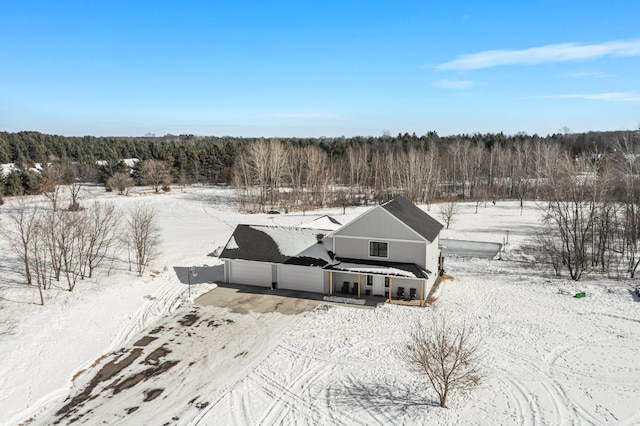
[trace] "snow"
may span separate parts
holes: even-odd
[[[129,158],[125,159],[121,159],[118,161],[120,161],[126,165],[131,168],[133,168],[138,164],[140,160],[136,158]],[[108,161],[104,160],[96,160],[95,163],[98,166],[106,166],[108,165]]]
[[[516,202],[481,207],[475,215],[475,204],[463,204],[443,238],[502,243],[509,237],[500,260],[446,257],[445,268],[454,279],[443,281],[437,301],[426,309],[383,304],[374,309],[351,306],[322,306],[299,315],[283,315],[277,312],[238,314],[226,308],[186,304],[188,266],[198,265],[197,284],[191,286],[192,297],[216,286],[208,283],[221,276],[219,260],[207,255],[228,240],[237,223],[296,227],[315,215],[245,215],[235,212],[231,189],[198,187],[158,195],[141,188],[128,197],[88,188],[80,202],[88,206],[91,199],[108,200],[123,208],[141,202],[158,208],[164,251],[141,279],[121,264],[91,280],[80,282],[73,294],[60,289],[47,290],[45,307],[36,305],[38,292],[21,284],[23,279],[5,242],[0,240],[0,321],[10,332],[0,336],[0,424],[13,425],[30,418],[33,424],[70,423],[76,415],[80,424],[144,424],[460,424],[640,424],[640,299],[633,294],[635,280],[617,281],[593,274],[576,283],[552,276],[548,268],[519,261],[527,256],[519,251],[539,225],[539,211],[533,202],[521,209]],[[434,315],[444,316],[450,322],[472,324],[481,343],[486,378],[480,387],[467,394],[450,396],[449,410],[440,409],[424,378],[408,369],[402,357],[414,323],[429,323]],[[92,385],[92,397],[64,418],[63,407]],[[115,364],[123,368],[109,380],[95,381],[97,372]],[[366,208],[348,208],[342,224],[364,212]],[[342,209],[325,209],[316,215],[338,215]],[[129,365],[111,363],[129,357],[135,360]],[[581,290],[588,294],[580,300],[571,296]],[[7,198],[2,210],[10,209],[14,199]],[[438,205],[432,205],[429,213],[438,218]],[[151,377],[139,373],[157,371]]]
[[[323,299],[324,300],[329,302],[342,303],[348,304],[363,305],[366,303],[366,299],[358,299],[350,298],[335,296],[324,296]]]
[[[306,249],[297,255],[299,257],[305,257],[310,258],[319,259],[327,263],[331,263],[333,262],[327,250],[333,247],[333,239],[330,237],[326,237],[321,240],[321,243],[316,243],[311,245]]]
[[[274,241],[282,255],[292,257],[297,256],[311,246],[317,243],[317,238],[318,232],[317,230],[294,227],[270,226],[251,226],[255,229],[265,233]]]
[[[238,249],[239,247],[235,239],[236,238],[232,236],[226,246],[227,249],[231,250]]]
[[[336,219],[331,218],[330,216],[324,215],[310,222],[298,226],[301,228],[309,228],[313,229],[334,231],[343,226],[339,222],[338,224]]]
[[[129,158],[120,160],[121,161],[126,165],[131,168],[133,168],[138,164],[139,160],[140,159],[134,158]]]
[[[3,163],[5,164],[0,164],[0,177],[5,177],[11,173],[11,172],[19,170],[18,169],[18,167],[14,164],[16,163]],[[28,170],[36,172],[41,172],[43,167],[41,163],[34,163],[34,167],[32,167],[28,168]]]
[[[401,269],[384,266],[372,265],[367,265],[344,262],[340,262],[336,265],[336,269],[341,270],[356,272],[364,274],[369,273],[374,274],[391,275],[403,277],[413,278],[417,278],[415,274]]]

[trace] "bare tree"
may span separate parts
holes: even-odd
[[[424,200],[427,204],[429,209],[432,201],[435,199],[438,192],[438,185],[440,182],[440,166],[441,160],[439,151],[435,143],[429,142],[427,146],[427,150],[424,156],[424,160],[426,169],[426,173],[424,179]]]
[[[157,214],[156,210],[148,206],[137,206],[130,211],[127,220],[127,226],[125,232],[125,237],[129,250],[133,253],[138,274],[142,276],[147,266],[159,253],[160,237],[160,230],[157,221]]]
[[[623,188],[621,208],[620,229],[622,244],[621,250],[623,259],[626,265],[626,270],[630,277],[634,278],[640,262],[640,182],[639,174],[640,166],[640,148],[630,134],[625,133],[620,136],[614,145],[616,154],[615,159],[617,164],[615,168],[619,174],[618,182],[620,182]]]
[[[167,186],[171,184],[171,175],[169,171],[167,163],[163,161],[152,159],[143,161],[141,171],[141,176],[144,182],[152,186],[157,194],[161,187]]]
[[[269,186],[270,202],[272,209],[279,202],[280,187],[283,182],[286,171],[286,165],[288,161],[288,149],[279,140],[275,139],[269,142]]]
[[[55,212],[57,210],[60,193],[60,187],[63,183],[65,173],[63,167],[58,163],[53,163],[55,164],[46,165],[42,168],[39,189],[47,199],[51,202],[52,208]]]
[[[116,231],[119,213],[113,204],[94,202],[92,206],[88,209],[85,220],[85,234],[87,242],[86,247],[86,261],[82,269],[82,278],[87,274],[86,270],[88,267],[88,277],[91,278],[95,269],[99,266],[104,259],[115,247],[117,242]]]
[[[590,266],[590,249],[593,238],[593,228],[599,202],[596,189],[597,176],[596,167],[591,158],[572,158],[569,154],[565,154],[558,169],[547,170],[546,177],[547,181],[546,196],[549,201],[549,207],[545,211],[544,222],[556,230],[561,244],[562,264],[566,266],[572,279],[577,281]]]
[[[425,375],[439,399],[440,407],[447,408],[447,398],[451,392],[469,391],[478,386],[485,376],[479,363],[480,339],[473,334],[473,329],[464,323],[459,326],[452,326],[446,323],[445,319],[440,317],[434,317],[432,324],[429,328],[418,324],[412,334],[412,341],[408,348],[406,355],[407,360],[414,370]]]
[[[129,190],[133,185],[133,180],[128,173],[116,172],[108,179],[105,186],[112,191],[117,190],[119,194],[124,195],[128,194]]]
[[[14,209],[8,211],[6,215],[10,224],[10,227],[5,226],[1,227],[0,231],[4,237],[10,244],[18,255],[23,264],[26,278],[28,285],[32,285],[31,261],[30,256],[31,252],[29,248],[33,238],[37,236],[37,223],[38,211],[36,207],[30,207],[23,198],[20,198]]]
[[[79,203],[79,197],[82,186],[74,164],[68,164],[65,166],[67,186],[69,190],[69,194],[71,198],[70,203],[68,209],[70,211],[78,211],[82,210],[82,209]]]
[[[517,191],[517,195],[520,203],[520,214],[523,215],[524,202],[530,186],[531,186],[530,171],[529,169],[532,163],[531,159],[533,148],[531,144],[527,141],[516,144],[515,146],[513,158],[513,180],[512,184]]]
[[[453,221],[458,212],[458,205],[453,201],[449,201],[441,205],[441,209],[440,211],[441,217],[445,223],[447,230],[450,225]]]
[[[60,212],[57,222],[57,228],[55,234],[55,243],[60,256],[61,261],[60,266],[68,285],[69,291],[73,291],[76,285],[78,277],[80,276],[81,266],[84,262],[86,258],[86,236],[84,230],[84,224],[83,217],[70,212]]]
[[[62,257],[57,240],[57,234],[59,230],[58,224],[60,216],[59,211],[48,211],[41,220],[41,226],[39,238],[42,239],[49,252],[49,256],[48,257],[53,275],[56,281],[60,281],[62,266]]]
[[[71,198],[68,209],[70,211],[79,211],[83,208],[80,206],[79,199],[80,190],[82,189],[81,182],[73,182],[68,185],[69,191]]]
[[[306,187],[310,189],[313,204],[317,206],[321,206],[325,204],[328,190],[328,186],[332,176],[329,160],[325,152],[320,148],[316,146],[310,146],[305,150],[306,156],[306,161],[308,168]]]
[[[44,306],[44,297],[43,290],[47,288],[47,283],[49,282],[50,278],[49,268],[50,264],[48,257],[50,253],[46,243],[46,233],[47,235],[46,223],[38,219],[35,230],[36,234],[34,238],[32,238],[29,247],[31,253],[30,260],[32,264],[31,268],[38,288],[40,300],[40,304]]]

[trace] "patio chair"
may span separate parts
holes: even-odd
[[[350,283],[348,282],[343,282],[342,288],[340,293],[347,294],[351,291],[349,291]]]
[[[416,294],[416,288],[410,288],[409,294],[406,300],[411,301],[415,300]]]
[[[404,296],[404,287],[398,287],[397,292],[397,297],[398,299],[402,299]]]
[[[358,284],[356,283],[354,283],[352,289],[352,294],[357,294],[358,292]]]

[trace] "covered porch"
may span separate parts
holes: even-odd
[[[382,271],[378,273],[371,271],[364,272],[333,267],[325,271],[326,293],[329,297],[334,297],[338,301],[342,299],[351,299],[362,300],[365,305],[375,304],[383,302],[411,306],[424,307],[428,293],[425,278],[388,275],[384,273],[390,271]]]

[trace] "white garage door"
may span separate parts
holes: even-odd
[[[323,270],[319,268],[290,265],[278,265],[278,288],[294,290],[306,291],[310,292],[323,293],[324,287],[324,281]]]
[[[243,261],[236,261],[232,260],[230,263],[231,267],[230,281],[233,283],[259,286],[266,287],[270,287],[272,278],[272,268],[271,264],[267,263]]]

